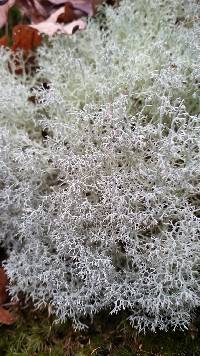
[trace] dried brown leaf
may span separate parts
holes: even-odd
[[[7,325],[9,325],[13,324],[16,320],[16,318],[7,310],[2,307],[0,307],[0,323]]]
[[[78,10],[83,12],[83,14],[91,16],[93,16],[95,13],[97,6],[103,3],[103,0],[69,0],[65,2],[71,3],[71,4],[75,10]],[[50,0],[51,3],[58,6],[59,5],[63,5],[65,1],[61,0]]]
[[[57,19],[57,22],[60,23],[68,23],[73,21],[77,19],[78,19],[78,15],[75,12],[71,3],[66,3],[64,7],[64,12],[59,15]]]
[[[12,50],[15,51],[18,49],[22,49],[26,53],[36,48],[40,45],[42,41],[42,37],[41,36],[37,30],[27,25],[18,25],[14,27],[13,32],[12,38],[13,40]]]
[[[6,288],[8,285],[8,278],[3,267],[0,267],[0,305],[6,302],[7,298],[8,298],[8,294],[6,290]]]

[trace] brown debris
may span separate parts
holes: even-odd
[[[31,50],[33,50],[37,48],[42,42],[42,38],[38,31],[38,30],[26,25],[18,25],[13,28],[13,33],[12,37],[13,41],[13,44],[11,48],[14,52],[18,49],[23,49],[25,54],[27,53]]]
[[[16,320],[15,318],[9,311],[2,307],[0,307],[0,323],[7,325],[9,325],[13,324]]]
[[[64,12],[58,16],[57,21],[59,23],[68,23],[73,21],[74,20],[78,18],[79,17],[75,14],[74,9],[71,3],[69,2],[70,3],[66,3],[64,7]]]
[[[0,323],[7,325],[10,325],[14,323],[15,322],[15,318],[11,313],[11,312],[5,309],[4,306],[5,306],[4,303],[8,300],[9,296],[7,290],[8,285],[9,281],[5,271],[3,267],[0,267]]]
[[[8,284],[8,278],[3,267],[0,267],[0,305],[6,302],[8,298],[8,294],[6,290],[6,288]]]

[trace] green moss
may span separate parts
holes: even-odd
[[[187,332],[173,332],[143,335],[139,335],[130,327],[125,318],[125,313],[119,316],[105,317],[105,312],[97,316],[86,332],[75,332],[72,328],[70,322],[61,324],[55,324],[53,318],[48,316],[46,311],[36,311],[29,307],[28,308],[17,311],[18,317],[17,322],[11,326],[0,325],[0,355],[3,356],[86,356],[149,356],[196,356],[200,355],[200,341],[198,329],[198,325],[193,325],[193,329]]]
[[[141,342],[143,346],[143,350],[146,351],[141,355],[147,355],[151,354],[156,355],[160,354],[163,356],[170,356],[174,355],[181,356],[200,355],[200,343],[197,337],[193,339],[189,333],[174,332],[176,333],[164,333],[151,335],[147,335],[141,338]]]
[[[27,312],[20,315],[19,318],[15,324],[11,326],[1,326],[0,333],[0,354],[8,356],[29,356],[34,354],[41,355],[63,355],[63,335],[61,331],[61,338],[60,335],[60,328],[62,331],[63,325],[54,327],[52,320],[48,318],[46,314],[29,310],[29,314],[27,310]],[[65,333],[67,330],[67,326],[65,323]]]

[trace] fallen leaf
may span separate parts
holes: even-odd
[[[25,53],[27,53],[32,50],[36,49],[42,42],[42,38],[38,31],[30,26],[26,25],[16,25],[13,29],[12,40],[13,38],[13,44],[11,48],[14,52],[18,49],[23,49]]]
[[[63,15],[57,20],[60,22],[69,22],[77,19],[83,16],[93,16],[95,13],[98,6],[103,3],[103,0],[49,0],[8,0],[6,3],[0,6],[0,29],[7,23],[8,13],[10,8],[15,4],[20,10],[23,15],[29,18],[32,24],[37,24],[47,20],[50,16],[54,14],[60,7],[64,7]]]
[[[57,21],[59,23],[68,23],[73,21],[77,19],[78,17],[74,11],[73,7],[71,3],[66,3],[64,7],[64,9],[63,13],[62,13],[58,16]]]
[[[63,14],[65,10],[64,6],[57,8],[57,10],[56,10],[47,18],[46,18],[44,22],[55,23],[56,23],[59,16]]]
[[[34,73],[35,69],[37,66],[34,53],[32,53],[42,42],[41,34],[45,34],[51,37],[57,33],[71,35],[78,30],[83,31],[86,27],[86,23],[79,18],[83,16],[90,16],[94,15],[97,5],[101,4],[104,0],[67,0],[69,1],[61,0],[9,0],[0,7],[0,27],[6,23],[8,14],[9,8],[15,4],[19,7],[26,16],[33,22],[29,25],[24,25],[20,24],[14,27],[12,33],[12,43],[11,50],[16,54],[10,57],[13,63],[9,62],[8,65],[10,71],[16,74],[22,74],[24,70],[28,73]],[[22,68],[19,58],[17,58],[16,53],[18,49],[23,51],[23,58],[25,61],[25,66]],[[0,41],[0,46],[9,46],[9,40],[5,35]]]
[[[9,325],[13,324],[16,320],[16,318],[7,310],[2,307],[0,307],[0,323],[7,325]]]
[[[8,294],[6,290],[6,288],[8,284],[8,278],[3,267],[0,267],[0,305],[4,303],[5,303],[8,298]]]
[[[69,35],[73,34],[75,31],[76,30],[83,30],[86,28],[86,24],[84,21],[80,20],[75,20],[77,21],[72,21],[72,22],[66,25],[51,22],[47,21],[34,25],[29,25],[33,28],[36,29],[41,33],[47,34],[50,37],[57,33],[61,33]]]
[[[82,11],[84,15],[94,16],[97,6],[103,3],[103,0],[68,0],[68,2],[72,4],[73,8],[76,10]],[[61,0],[50,0],[51,3],[57,5],[63,5],[65,1]]]
[[[63,25],[55,23],[53,23],[46,21],[44,21],[40,23],[35,25],[31,25],[31,27],[37,30],[41,33],[48,35],[50,37],[51,37],[56,33],[62,33],[62,31]]]
[[[33,74],[37,67],[37,62],[36,57],[34,51],[42,42],[42,38],[39,31],[27,25],[17,25],[13,28],[11,42],[14,44],[10,47],[12,51],[10,55],[10,59],[8,62],[8,68],[11,73],[15,73],[17,75],[21,75],[25,71],[26,73]],[[9,47],[9,40],[7,36],[5,36],[0,39],[0,46]],[[17,50],[22,50],[22,54],[18,53]],[[22,63],[22,58],[23,60],[23,66]]]

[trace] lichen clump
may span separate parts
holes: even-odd
[[[48,49],[45,44],[39,51],[39,69],[34,79],[27,76],[22,80],[11,75],[6,88],[9,94],[4,93],[5,99],[14,97],[18,105],[1,105],[2,114],[0,144],[0,202],[1,241],[9,253],[5,266],[11,280],[11,294],[16,297],[21,290],[30,295],[37,305],[49,304],[59,320],[72,319],[75,326],[82,329],[84,316],[92,316],[103,309],[111,313],[128,310],[130,323],[141,331],[174,328],[188,328],[193,310],[200,305],[199,272],[200,252],[199,178],[200,174],[199,86],[200,27],[196,17],[200,9],[196,1],[134,1],[124,0],[118,9],[104,8],[96,20],[90,21],[87,30],[70,38],[55,38]],[[30,93],[35,95],[37,105],[25,99]],[[6,53],[1,58],[1,66],[5,69]],[[49,85],[40,85],[43,80]]]

